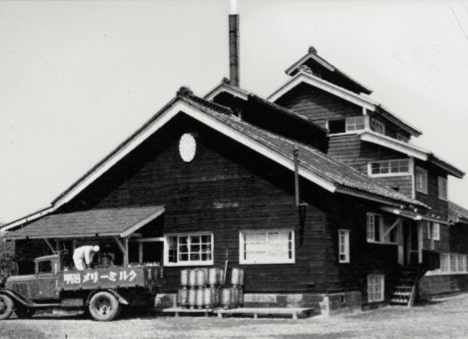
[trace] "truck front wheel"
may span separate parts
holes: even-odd
[[[35,309],[26,307],[26,306],[21,305],[17,305],[15,309],[15,312],[18,318],[22,318],[25,319],[30,318],[34,315],[35,311]]]
[[[14,305],[13,301],[10,297],[6,295],[0,294],[0,320],[8,319],[11,315],[13,312]]]
[[[89,302],[88,310],[93,319],[99,321],[110,321],[117,317],[120,311],[121,306],[115,296],[108,292],[103,291],[97,293],[93,295]]]

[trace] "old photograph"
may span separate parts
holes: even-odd
[[[468,182],[464,176],[468,168],[468,0],[294,0],[192,0],[0,1],[0,324],[1,338],[468,338]]]

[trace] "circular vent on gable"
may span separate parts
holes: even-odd
[[[190,162],[195,158],[196,152],[196,141],[193,135],[189,133],[184,133],[181,137],[179,141],[179,152],[180,156],[184,162]]]

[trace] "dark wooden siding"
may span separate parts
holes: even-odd
[[[294,205],[293,174],[261,156],[185,116],[177,117],[122,162],[75,199],[68,209],[111,207],[139,205],[165,205],[164,233],[181,232],[212,231],[214,235],[214,259],[216,267],[224,268],[225,252],[229,252],[229,267],[238,266],[239,250],[239,231],[254,229],[296,229],[296,264],[260,265],[244,265],[247,292],[260,291],[299,291],[324,289],[323,261],[324,255],[323,228],[326,218],[324,212],[313,205],[308,206],[303,232],[298,230],[298,213]],[[195,159],[190,163],[184,163],[179,156],[178,141],[183,132],[191,132],[197,135],[198,148]],[[180,268],[167,267],[166,271],[167,281],[166,290],[174,291],[178,288]],[[313,197],[330,194],[316,187],[312,191]]]
[[[339,135],[330,137],[328,154],[341,161],[353,167],[364,174],[368,175],[368,163],[372,161],[399,159],[409,158],[407,156],[381,146],[361,141],[358,134],[348,134],[346,135]],[[412,178],[409,174],[408,176],[399,176],[379,177],[375,179],[383,184],[411,197],[412,195]]]
[[[432,208],[430,212],[440,217],[444,220],[447,220],[448,216],[448,202],[444,200],[439,199],[438,194],[438,177],[440,176],[447,179],[447,174],[435,167],[417,160],[415,162],[415,167],[417,166],[427,170],[428,174],[428,190],[427,194],[416,191],[416,199],[426,204]]]
[[[329,120],[345,118],[351,116],[357,116],[362,115],[362,108],[349,102],[335,96],[324,91],[308,85],[301,84],[286,94],[277,101],[277,103],[292,110],[306,115],[316,123],[322,127],[326,127],[326,121]]]

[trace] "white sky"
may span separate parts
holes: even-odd
[[[196,94],[204,95],[228,75],[228,39],[227,28],[228,0],[157,0],[149,1],[40,1],[0,2],[0,221],[10,221],[47,205],[175,95],[180,85],[188,85]],[[468,132],[468,39],[461,28],[468,32],[468,0],[401,1],[371,0],[294,0],[239,0],[241,27],[241,86],[266,97],[287,80],[284,70],[306,52],[309,46],[316,46],[320,55],[351,76],[374,90],[372,97],[424,132],[416,143],[432,150],[464,170],[468,170],[467,136]],[[449,198],[468,207],[468,181],[451,178],[449,182]]]

